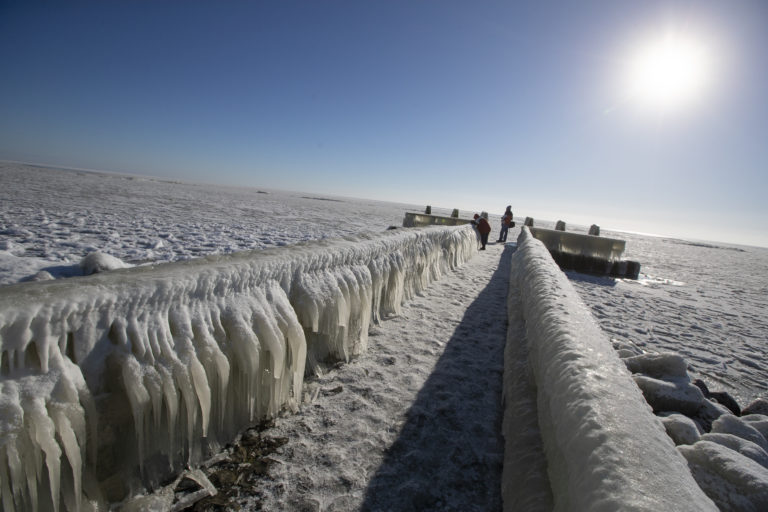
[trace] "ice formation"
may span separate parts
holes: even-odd
[[[444,227],[386,232],[154,266],[137,267],[73,279],[19,284],[0,288],[0,389],[0,486],[3,510],[88,510],[120,499],[144,485],[153,485],[173,471],[200,460],[253,421],[299,404],[305,371],[321,371],[324,362],[345,360],[365,352],[369,323],[399,312],[402,302],[475,254],[477,237],[470,227]]]
[[[700,511],[717,509],[696,483],[685,460],[678,452],[659,419],[655,417],[629,372],[565,276],[555,264],[544,245],[533,237],[525,227],[518,240],[518,248],[513,258],[510,290],[517,290],[521,304],[532,384],[537,396],[538,424],[541,434],[555,510],[681,510]],[[515,486],[512,473],[508,474],[505,467],[504,486]],[[505,439],[515,438],[519,432],[504,431]]]

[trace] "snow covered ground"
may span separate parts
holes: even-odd
[[[423,510],[492,510],[500,508],[501,422],[500,396],[502,355],[505,333],[507,265],[512,246],[492,245],[472,261],[436,283],[404,307],[402,314],[371,328],[367,355],[335,368],[305,386],[306,403],[297,415],[281,417],[263,436],[287,441],[271,456],[268,473],[241,489],[240,504],[268,509],[325,510],[389,510],[415,503]],[[404,210],[424,207],[295,193],[177,183],[151,178],[74,171],[63,171],[0,163],[0,283],[7,284],[28,278],[45,269],[56,278],[80,274],[79,260],[96,249],[131,264],[180,259],[382,230],[401,223]],[[711,389],[729,391],[744,405],[768,392],[768,322],[763,314],[768,305],[768,250],[603,231],[604,235],[627,240],[627,257],[641,262],[641,279],[636,282],[567,274],[609,337],[653,350],[677,351],[689,361],[691,374],[705,380]],[[498,217],[492,215],[493,237],[497,233]]]

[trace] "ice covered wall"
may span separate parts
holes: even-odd
[[[476,251],[476,235],[470,227],[443,227],[386,232],[259,251],[116,271],[80,278],[0,287],[0,388],[0,486],[3,510],[51,509],[84,510],[119,499],[142,485],[152,485],[174,470],[200,460],[251,422],[299,404],[305,368],[321,372],[323,362],[345,360],[366,351],[369,322],[400,312],[401,303],[447,271],[469,259]]]
[[[518,301],[525,326],[524,330],[532,386],[535,390],[537,414],[554,510],[586,511],[591,510],[700,511],[717,509],[696,484],[683,457],[679,454],[660,421],[654,416],[628,371],[565,276],[559,269],[542,243],[534,239],[527,228],[523,228],[513,260],[510,290],[518,293],[509,297],[511,302]],[[509,430],[517,423],[505,420],[505,438],[509,440],[526,433]],[[518,487],[515,473],[505,471],[504,486]],[[508,338],[508,343],[520,342],[521,336]],[[505,366],[516,362],[508,357]],[[505,508],[510,506],[505,492]],[[526,350],[507,351],[508,355]]]

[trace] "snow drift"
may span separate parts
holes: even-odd
[[[538,493],[540,508],[546,509],[549,498],[555,510],[718,510],[693,479],[686,462],[647,403],[631,375],[565,276],[559,269],[542,243],[532,237],[528,229],[524,227],[518,240],[518,248],[513,258],[509,300],[510,324],[508,344],[523,343],[527,346],[507,350],[505,364],[505,408],[504,434],[507,444],[537,428],[528,420],[512,420],[521,413],[508,409],[521,402],[507,386],[525,387],[525,383],[512,377],[508,368],[520,366],[513,356],[522,354],[528,357],[529,386],[537,398],[530,407],[536,411],[551,495],[543,489],[540,480],[530,477],[532,485],[522,486],[515,480],[526,474],[515,459],[537,448],[518,446],[506,452],[503,477],[505,508],[511,510],[515,503],[530,502],[532,493]],[[519,425],[526,425],[527,432],[514,431]],[[522,318],[515,317],[519,308]],[[522,321],[523,329],[515,328]]]
[[[13,285],[0,288],[0,392],[0,486],[3,509],[87,510],[101,503],[117,501],[146,485],[154,485],[186,464],[194,464],[232,438],[245,426],[300,402],[304,371],[321,371],[325,363],[348,359],[366,351],[369,322],[400,312],[401,304],[447,271],[469,259],[476,251],[476,233],[467,226],[393,231],[168,264],[111,271],[87,277]]]

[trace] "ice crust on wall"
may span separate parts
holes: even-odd
[[[524,227],[518,240],[518,248],[513,258],[510,290],[518,290],[525,326],[529,364],[537,396],[538,422],[546,457],[554,510],[659,510],[694,511],[717,510],[716,506],[701,490],[692,476],[685,459],[679,454],[660,421],[655,417],[629,372],[567,279],[554,262],[543,244],[532,237],[528,229]],[[515,486],[509,475],[505,475],[504,486]],[[506,439],[512,438],[517,433],[504,431]]]
[[[173,471],[198,461],[254,421],[300,403],[304,371],[321,371],[324,362],[345,361],[366,351],[369,323],[399,312],[402,303],[448,271],[468,260],[476,252],[476,234],[467,226],[400,230],[146,267],[139,267],[66,280],[18,284],[0,288],[0,389],[0,486],[3,510],[86,510],[121,498],[143,485],[153,485]]]

